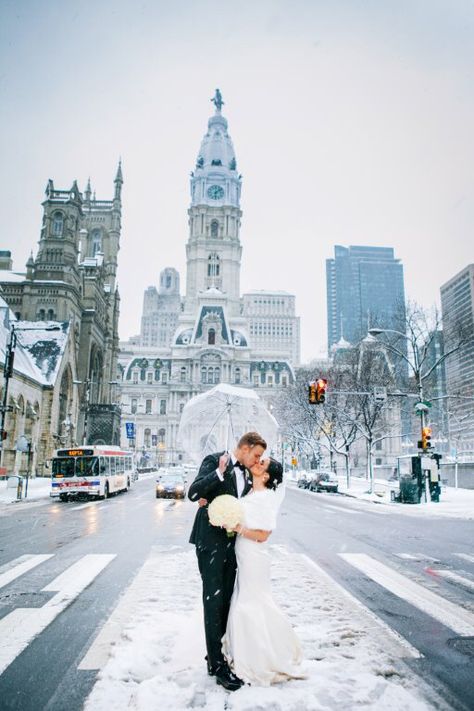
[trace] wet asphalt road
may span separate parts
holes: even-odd
[[[80,710],[95,680],[96,671],[78,671],[78,666],[97,634],[154,545],[186,546],[195,508],[190,502],[172,502],[154,499],[154,479],[145,479],[136,483],[131,491],[89,506],[51,501],[41,505],[29,504],[0,518],[0,567],[25,554],[54,554],[47,561],[0,589],[0,618],[20,607],[42,607],[55,593],[42,591],[43,587],[88,553],[112,554],[116,557],[93,581],[0,675],[0,709],[71,711]],[[436,574],[437,570],[454,571],[465,579],[474,581],[474,563],[457,555],[474,556],[474,522],[452,519],[426,518],[415,514],[381,513],[383,507],[329,494],[319,494],[289,489],[273,541],[309,556],[424,655],[421,659],[408,662],[414,670],[439,688],[455,709],[472,709],[474,696],[473,657],[466,652],[467,646],[461,639],[462,653],[456,646],[459,635],[373,581],[342,558],[340,553],[363,553],[381,562],[457,606],[474,612],[473,590]]]

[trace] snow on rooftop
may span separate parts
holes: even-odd
[[[18,341],[30,357],[34,364],[38,368],[45,385],[54,383],[68,337],[69,322],[43,321],[34,322],[20,321],[15,325],[18,330]]]
[[[0,282],[14,282],[19,283],[24,281],[26,277],[26,273],[20,273],[7,270],[0,270]]]

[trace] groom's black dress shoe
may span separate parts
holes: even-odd
[[[215,676],[215,670],[211,665],[209,661],[207,654],[205,657],[207,668],[207,672],[209,676]]]
[[[236,691],[243,686],[244,682],[231,672],[229,668],[224,667],[220,667],[214,671],[214,675],[216,679],[216,683],[222,686],[229,691]]]

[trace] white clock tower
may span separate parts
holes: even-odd
[[[241,177],[237,171],[237,165],[232,141],[227,131],[228,125],[221,112],[223,103],[221,93],[217,88],[214,98],[215,114],[208,120],[208,129],[202,141],[195,168],[191,175],[191,204],[189,210],[189,238],[186,246],[187,270],[185,313],[195,313],[200,294],[212,289],[218,290],[226,296],[228,316],[237,316],[240,312],[240,266],[242,249],[239,238],[241,214],[240,205]]]

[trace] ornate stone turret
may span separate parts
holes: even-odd
[[[224,102],[218,88],[212,101],[215,106],[215,114],[209,119],[207,131],[202,140],[195,167],[191,175],[191,204],[189,210],[189,238],[187,244],[187,279],[185,308],[186,312],[196,311],[198,293],[214,287],[228,296],[230,313],[239,314],[241,245],[239,237],[241,213],[240,207],[241,177],[237,172],[237,161],[226,118],[220,113]]]

